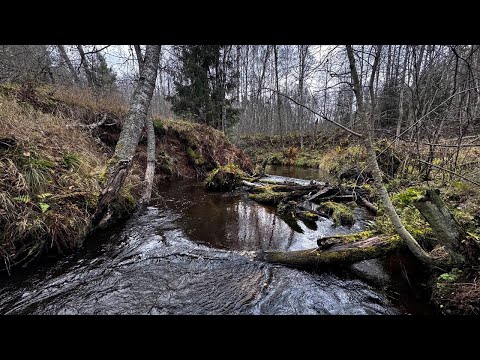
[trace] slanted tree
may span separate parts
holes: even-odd
[[[147,45],[146,47],[142,73],[141,73],[136,85],[130,104],[129,110],[121,131],[120,136],[115,148],[115,153],[109,162],[108,171],[108,179],[104,188],[99,197],[96,211],[92,220],[93,226],[97,225],[104,219],[110,204],[116,199],[120,190],[131,167],[133,158],[144,126],[155,85],[157,76],[160,52],[160,45]]]
[[[78,75],[74,68],[70,59],[68,56],[66,51],[64,45],[57,45],[57,47],[59,51],[60,57],[67,67],[72,77],[74,83],[78,85],[79,81]]]
[[[155,170],[156,152],[155,133],[152,115],[145,118],[145,130],[147,134],[147,162],[144,179],[143,186],[142,194],[137,206],[137,212],[141,212],[145,208],[146,204],[150,201],[152,192]],[[140,46],[136,45],[135,47],[139,69],[139,74],[141,74],[144,69],[145,58],[142,54]]]
[[[351,73],[352,82],[357,104],[357,111],[361,124],[367,128],[367,134],[363,138],[367,153],[369,165],[371,169],[375,185],[386,212],[392,223],[397,233],[405,242],[413,254],[421,261],[428,264],[433,264],[434,260],[418,243],[408,231],[402,223],[391,201],[388,193],[383,182],[383,174],[379,167],[377,160],[377,156],[373,142],[374,136],[374,123],[375,97],[373,91],[373,85],[378,68],[378,64],[382,47],[377,45],[374,62],[372,68],[369,84],[371,107],[370,115],[368,118],[366,107],[364,101],[363,91],[358,74],[353,49],[351,45],[347,45],[346,47]]]
[[[77,45],[77,49],[79,53],[81,60],[81,66],[83,67],[86,77],[88,86],[93,88],[94,84],[94,76],[90,67],[89,63],[82,45]]]

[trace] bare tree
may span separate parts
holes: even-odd
[[[60,56],[63,62],[65,63],[69,70],[72,77],[74,83],[77,84],[79,83],[79,79],[77,73],[74,68],[68,56],[64,47],[64,45],[57,45],[58,51],[59,49]]]
[[[274,45],[274,52],[275,74],[275,83],[277,94],[276,99],[277,97],[277,113],[279,128],[281,143],[282,147],[284,146],[283,131],[283,125],[281,115],[281,99],[279,95],[278,95],[280,91],[279,91],[278,70],[278,58],[277,45]]]
[[[109,206],[116,198],[123,184],[131,166],[135,151],[138,144],[155,86],[157,76],[160,52],[160,45],[147,45],[144,60],[144,68],[138,81],[130,104],[130,108],[122,129],[120,136],[115,148],[115,152],[112,158],[109,162],[107,183],[99,198],[96,211],[93,217],[92,223],[97,226],[104,217]]]
[[[83,67],[87,80],[88,86],[93,88],[94,84],[94,76],[89,66],[89,63],[87,59],[82,45],[77,45],[77,48],[81,58],[81,66]]]
[[[152,192],[155,171],[156,157],[156,153],[155,134],[153,120],[152,116],[145,116],[145,128],[147,135],[147,163],[145,173],[142,195],[140,199],[137,207],[137,211],[141,211],[145,208],[146,204],[150,201]],[[144,71],[145,67],[145,59],[140,50],[140,46],[136,45],[135,46],[140,75]],[[161,45],[160,50],[161,52]]]
[[[367,136],[364,137],[364,141],[367,151],[369,164],[375,181],[375,185],[386,212],[392,223],[398,235],[404,240],[408,247],[417,258],[423,262],[428,264],[432,264],[433,260],[429,254],[424,250],[407,230],[402,223],[391,201],[382,179],[383,175],[378,165],[376,152],[373,143],[373,119],[374,107],[373,84],[377,71],[378,63],[382,46],[377,46],[369,84],[369,88],[371,96],[371,104],[370,119],[367,118],[367,113],[365,107],[362,89],[357,70],[352,46],[347,44],[346,48],[349,61],[354,91],[357,103],[357,111],[361,122],[367,127]]]

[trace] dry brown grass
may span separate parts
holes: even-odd
[[[51,161],[60,161],[62,156],[68,153],[79,153],[90,168],[95,168],[105,162],[105,156],[99,149],[99,143],[95,141],[85,130],[75,126],[67,119],[40,112],[27,105],[0,97],[0,136],[3,138],[13,138],[26,150],[31,149],[36,151],[41,155],[52,158]]]
[[[72,107],[82,107],[93,113],[102,113],[107,112],[118,117],[122,117],[126,115],[128,111],[128,105],[120,95],[116,93],[104,94],[95,94],[89,89],[77,87],[72,87],[58,86],[54,88],[48,86],[44,86],[36,89],[40,95],[48,96],[52,99],[63,103]]]
[[[100,175],[108,160],[100,145],[85,131],[72,125],[72,120],[43,113],[26,104],[0,96],[0,139],[4,139],[4,143],[0,150],[0,231],[0,258],[3,258],[6,267],[31,260],[46,248],[53,248],[60,252],[67,251],[79,246],[88,230],[90,215],[94,209],[100,188]]]
[[[4,262],[7,269],[12,265],[29,262],[46,249],[53,249],[60,253],[78,248],[90,228],[90,219],[95,210],[98,195],[106,178],[106,164],[120,131],[120,124],[127,112],[127,104],[116,95],[101,96],[92,94],[89,90],[76,88],[64,88],[17,86],[0,84],[0,261]],[[204,175],[207,169],[234,162],[245,170],[252,166],[243,152],[232,145],[222,132],[201,124],[168,119],[156,123],[168,136],[159,138],[158,152],[169,153],[178,176]],[[120,193],[119,199],[112,207],[114,218],[125,215],[133,209],[141,191],[144,165],[140,159],[145,157],[141,143],[132,169]],[[82,125],[96,122],[106,115],[108,124],[90,132]]]

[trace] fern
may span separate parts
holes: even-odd
[[[43,214],[44,213],[48,210],[50,206],[48,204],[41,202],[40,201],[39,206],[41,210]]]
[[[45,200],[48,197],[52,196],[54,194],[48,193],[43,193],[36,196],[41,200]]]
[[[13,200],[24,203],[29,203],[31,199],[30,199],[29,195],[20,195],[20,196],[13,198]]]

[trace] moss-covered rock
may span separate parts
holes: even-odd
[[[352,210],[348,206],[330,201],[322,203],[319,207],[319,209],[324,212],[331,216],[333,220],[336,225],[344,225],[349,226],[353,225],[355,221]]]
[[[210,172],[207,177],[205,181],[205,186],[207,190],[214,191],[230,191],[241,185],[242,180],[245,176],[245,174],[236,164],[231,163],[217,168]]]

